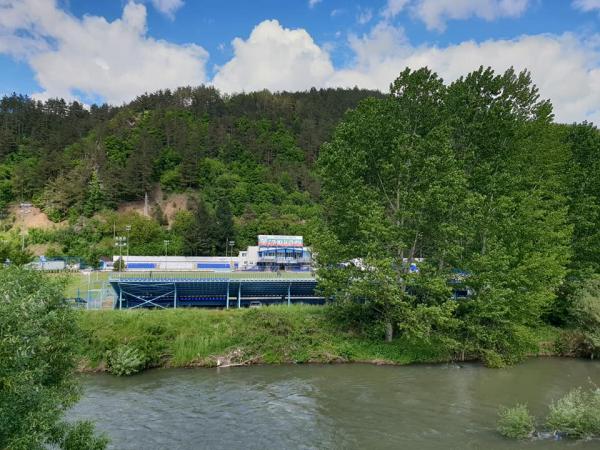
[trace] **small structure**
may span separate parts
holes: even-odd
[[[73,257],[56,257],[48,258],[42,255],[40,256],[26,266],[33,269],[50,272],[69,271],[78,271],[81,267],[81,263],[79,258]]]

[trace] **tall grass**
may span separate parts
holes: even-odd
[[[105,367],[107,355],[116,348],[123,346],[134,348],[145,356],[147,367],[165,366],[169,367],[212,366],[223,361],[234,363],[258,362],[263,363],[284,363],[373,361],[386,363],[405,364],[416,362],[434,362],[451,360],[452,355],[445,347],[434,342],[413,342],[400,338],[389,344],[359,336],[337,329],[328,321],[324,307],[295,305],[297,306],[273,306],[254,309],[228,310],[181,309],[173,310],[79,311],[79,321],[84,333],[81,343],[82,366],[89,370]]]
[[[571,391],[563,397],[551,404],[549,414],[546,421],[547,427],[553,431],[564,434],[570,437],[579,438],[600,437],[600,388],[596,388],[589,390],[585,390],[580,388]]]
[[[544,426],[551,436],[562,436],[579,439],[600,438],[600,388],[596,387],[586,390],[580,387],[569,392],[561,398],[549,405],[549,412]],[[503,436],[516,439],[523,439],[535,435],[534,420],[525,405],[518,405],[512,408],[501,408],[499,413],[498,430]]]
[[[535,431],[534,417],[530,414],[526,405],[522,404],[519,404],[511,408],[500,408],[499,417],[497,428],[500,433],[507,438],[518,439],[525,439],[531,437]]]

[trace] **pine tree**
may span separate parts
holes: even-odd
[[[233,218],[229,202],[229,200],[225,198],[221,198],[216,206],[215,215],[215,219],[212,225],[212,242],[215,250],[214,253],[219,254],[223,254],[227,252],[226,246],[228,241],[234,241],[234,227]]]
[[[94,170],[91,175],[88,185],[86,198],[84,206],[84,214],[89,217],[100,210],[105,206],[105,196],[102,185],[99,178],[97,170]]]

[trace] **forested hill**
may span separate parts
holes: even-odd
[[[123,202],[143,199],[147,191],[151,196],[159,185],[163,193],[187,192],[209,212],[216,214],[220,202],[246,225],[252,225],[249,234],[259,230],[289,232],[303,219],[301,208],[311,205],[319,189],[312,170],[320,145],[329,138],[345,112],[368,96],[382,96],[380,92],[355,89],[327,89],[296,93],[271,93],[267,91],[227,96],[210,87],[188,88],[143,95],[122,107],[94,106],[88,109],[76,102],[68,103],[62,100],[35,101],[23,96],[4,97],[0,102],[0,207],[5,208],[12,202],[30,202],[39,207],[54,221],[75,220],[81,216],[90,217],[102,210],[113,209]]]

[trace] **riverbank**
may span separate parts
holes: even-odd
[[[122,346],[135,349],[143,355],[146,367],[208,367],[259,364],[364,362],[381,364],[439,363],[453,360],[455,356],[442,342],[414,342],[401,338],[388,343],[368,339],[338,330],[328,321],[324,307],[304,306],[219,310],[189,309],[170,310],[100,311],[81,311],[78,319],[84,334],[80,350],[81,358],[80,371],[106,371],[106,358],[108,353]],[[554,355],[554,342],[559,334],[557,330],[549,328],[539,331],[537,355]]]

